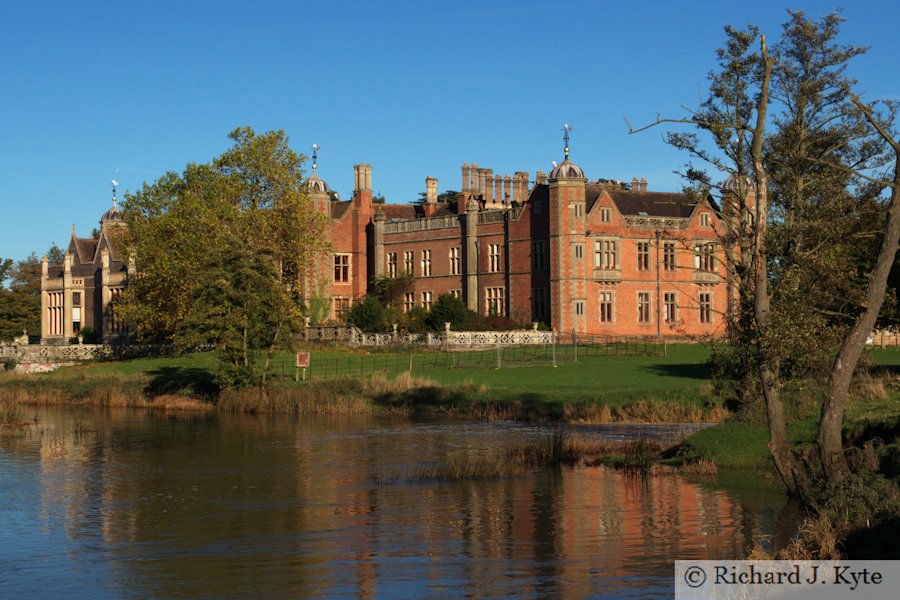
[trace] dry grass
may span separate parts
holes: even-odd
[[[352,415],[367,414],[372,411],[372,404],[364,395],[357,382],[336,380],[292,387],[277,387],[264,390],[257,388],[249,388],[241,390],[222,390],[215,405],[219,411],[253,413],[292,413],[326,415]]]
[[[866,371],[864,373],[857,375],[854,379],[851,390],[852,395],[865,399],[884,399],[888,395],[886,383],[889,385],[890,381],[885,382],[891,376],[884,377],[878,376],[874,377]]]
[[[614,422],[674,423],[722,423],[730,414],[728,410],[720,406],[713,406],[706,408],[673,402],[659,401],[638,401],[625,405],[610,408],[606,403],[597,402],[566,403],[563,407],[562,422],[602,424]]]
[[[0,435],[14,435],[28,426],[22,407],[20,405],[6,401],[0,401]]]

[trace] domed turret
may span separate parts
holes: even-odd
[[[569,134],[571,127],[566,123],[564,126],[564,139],[565,143],[564,150],[564,161],[557,165],[554,160],[554,166],[549,175],[549,179],[584,179],[585,177],[583,170],[569,159]]]
[[[730,175],[721,185],[722,192],[738,192],[742,190],[747,191],[755,188],[755,184],[749,176]]]
[[[321,193],[330,194],[332,190],[328,184],[317,175],[317,151],[319,148],[317,144],[313,144],[313,154],[312,173],[306,183],[307,190],[312,193]]]
[[[549,179],[584,179],[585,177],[583,170],[576,164],[566,157],[563,162],[555,166],[551,171],[549,175]]]
[[[102,228],[104,224],[112,222],[117,223],[124,221],[121,211],[117,208],[117,194],[116,196],[118,182],[116,180],[112,180],[112,205],[101,217],[99,222]]]

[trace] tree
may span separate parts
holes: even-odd
[[[814,362],[805,357],[806,340],[814,339],[821,357],[818,374],[828,378],[818,436],[822,467],[829,482],[839,482],[847,473],[840,440],[843,408],[852,375],[883,300],[885,286],[898,241],[893,228],[896,187],[885,219],[871,216],[887,212],[878,196],[880,186],[897,184],[864,174],[879,166],[886,143],[893,145],[888,123],[848,93],[853,83],[844,76],[845,63],[863,50],[835,45],[840,18],[832,14],[817,22],[792,11],[780,43],[770,55],[765,39],[753,26],[744,31],[727,28],[728,44],[718,52],[720,70],[710,75],[710,95],[691,119],[655,122],[689,122],[713,141],[711,148],[695,134],[670,134],[669,142],[735,177],[738,193],[722,200],[729,270],[733,275],[740,301],[729,316],[729,340],[737,349],[739,369],[744,369],[741,385],[757,383],[764,400],[770,436],[769,449],[789,493],[810,499],[813,492],[805,463],[792,454],[787,437],[786,414],[781,392],[784,382],[794,375],[809,375]],[[686,171],[691,181],[709,186],[711,176],[692,166]],[[875,183],[875,188],[857,185],[860,180]],[[835,270],[839,283],[826,273]]]
[[[435,302],[426,318],[427,325],[433,330],[439,331],[444,329],[444,323],[450,323],[452,328],[457,330],[462,329],[470,318],[474,313],[467,308],[465,304],[460,298],[452,296],[448,294],[442,294]]]
[[[236,388],[254,381],[259,357],[264,357],[260,381],[264,384],[273,351],[281,346],[289,346],[301,319],[300,286],[315,253],[325,249],[325,217],[313,210],[305,193],[301,156],[289,149],[286,136],[280,131],[258,135],[249,128],[240,128],[229,134],[235,145],[209,164],[189,164],[182,175],[169,173],[133,194],[127,194],[122,209],[127,226],[125,253],[136,260],[137,270],[123,295],[122,316],[132,325],[135,337],[145,341],[170,342],[182,350],[209,342],[221,347],[219,377],[221,384]]]
[[[24,330],[33,335],[41,331],[40,317],[41,299],[41,263],[33,252],[26,259],[16,262],[9,259],[0,259],[0,340],[21,336]],[[8,278],[9,282],[8,288],[4,284]]]
[[[377,298],[368,294],[362,301],[353,305],[349,312],[349,321],[355,326],[365,332],[370,333],[380,332],[384,329],[386,318],[385,308]]]
[[[52,243],[51,246],[46,255],[48,259],[48,263],[52,265],[57,265],[63,263],[65,258],[65,251],[58,246],[54,243]]]

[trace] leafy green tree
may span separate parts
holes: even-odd
[[[23,260],[14,263],[11,259],[0,259],[0,340],[16,337],[26,331],[33,335],[40,333],[40,308],[41,262],[34,253]]]
[[[229,134],[235,146],[209,164],[189,164],[182,175],[169,173],[135,193],[126,195],[122,208],[127,228],[124,241],[126,254],[136,259],[137,273],[131,277],[119,309],[139,340],[171,342],[183,350],[206,342],[220,346],[219,382],[236,388],[251,383],[259,370],[257,362],[264,357],[260,380],[264,384],[274,350],[289,346],[301,319],[299,289],[315,254],[326,249],[325,218],[312,209],[303,187],[302,158],[288,147],[286,135],[279,131],[257,135],[251,128],[240,128]]]
[[[691,119],[672,121],[692,123],[700,133],[670,134],[669,141],[719,170],[734,175],[739,191],[736,199],[723,196],[724,236],[730,271],[735,277],[739,301],[728,316],[733,370],[741,375],[740,386],[755,385],[764,398],[773,459],[789,492],[810,499],[813,490],[806,463],[792,454],[787,437],[786,412],[781,392],[787,378],[812,375],[828,376],[819,434],[820,457],[827,479],[834,485],[848,472],[840,438],[844,403],[852,374],[883,301],[885,284],[896,250],[897,178],[867,176],[884,163],[885,148],[898,148],[890,134],[891,121],[857,100],[844,73],[847,62],[862,51],[858,48],[839,46],[834,42],[841,19],[835,14],[814,22],[793,11],[780,41],[770,54],[765,38],[753,26],[743,31],[727,28],[727,45],[718,51],[719,69],[710,75],[710,95]],[[712,179],[704,170],[691,166],[686,173],[693,182],[708,186]],[[886,187],[892,190],[889,207],[879,192]],[[875,186],[859,186],[861,180]]]
[[[452,329],[457,330],[464,329],[466,324],[475,313],[470,311],[462,300],[449,294],[442,294],[435,302],[426,318],[426,323],[431,330],[440,331],[444,329],[444,323],[450,322]]]
[[[349,322],[365,332],[371,333],[383,331],[385,329],[386,317],[386,312],[384,307],[376,297],[368,295],[361,301],[352,306],[349,312]]]
[[[58,265],[63,263],[65,258],[65,251],[54,243],[52,243],[51,246],[46,255],[48,259],[48,263],[52,265]]]

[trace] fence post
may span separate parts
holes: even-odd
[[[496,346],[497,360],[497,367],[498,371],[501,367],[501,347],[498,339],[498,341]]]
[[[578,339],[576,331],[573,328],[573,332],[574,358],[574,362],[577,363],[578,361]]]
[[[552,341],[552,365],[555,369],[557,367],[556,344],[556,336],[554,333]]]

